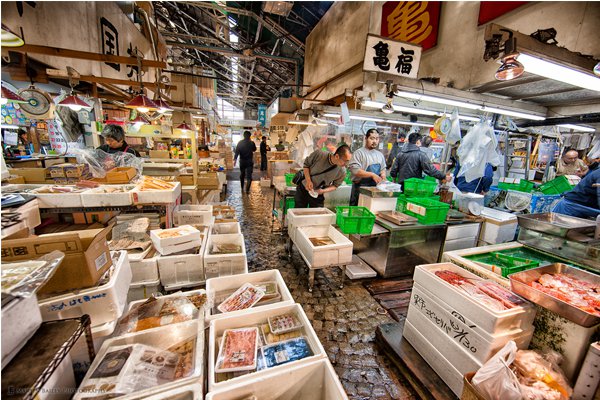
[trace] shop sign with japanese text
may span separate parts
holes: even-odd
[[[368,35],[363,67],[363,71],[378,72],[382,72],[394,75],[417,79],[422,50],[421,46],[374,35]]]

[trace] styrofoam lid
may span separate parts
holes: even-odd
[[[364,263],[349,265],[346,268],[346,275],[351,279],[357,279],[375,277],[378,273]]]
[[[481,213],[482,216],[492,219],[503,221],[517,220],[517,217],[513,214],[506,212],[487,207],[484,207]]]

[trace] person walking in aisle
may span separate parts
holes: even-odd
[[[251,139],[251,131],[244,131],[244,139],[238,142],[235,151],[234,166],[239,156],[240,160],[240,174],[241,190],[244,191],[244,182],[247,177],[247,182],[245,188],[246,193],[249,193],[252,181],[253,163],[253,154],[256,150],[256,145]]]
[[[338,147],[333,154],[325,152],[320,149],[316,150],[307,157],[304,161],[303,167],[304,179],[297,186],[295,197],[295,208],[319,207],[323,207],[324,203],[324,193],[330,192],[336,190],[343,182],[346,175],[346,171],[345,167],[352,157],[349,146],[344,144]]]
[[[262,135],[262,139],[260,145],[261,165],[260,170],[262,171],[266,171],[267,169],[267,152],[270,151],[270,147],[267,144],[267,137]]]
[[[445,175],[434,167],[426,154],[420,151],[421,139],[421,135],[414,133],[409,135],[408,142],[397,157],[391,170],[390,174],[393,178],[397,178],[397,183],[403,184],[405,179],[414,178],[422,179],[423,173],[436,178],[444,182],[448,182],[451,178],[450,174]]]
[[[386,161],[384,155],[378,149],[380,139],[379,132],[373,128],[367,131],[365,138],[365,145],[354,153],[349,164],[349,168],[351,172],[352,187],[350,201],[350,206],[354,206],[358,205],[359,191],[362,186],[370,187],[375,186],[382,181],[386,179]]]

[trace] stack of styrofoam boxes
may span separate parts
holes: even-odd
[[[516,215],[501,211],[486,207],[485,206],[481,214],[485,221],[483,224],[482,231],[480,236],[485,245],[509,242],[514,240],[518,223]]]
[[[310,268],[320,268],[334,265],[347,264],[351,263],[352,259],[353,243],[344,235],[331,225],[325,226],[306,226],[298,228],[296,235],[295,242],[301,255],[305,260]],[[316,246],[311,242],[310,238],[324,238],[325,236],[330,239],[335,243],[326,245]]]
[[[243,234],[221,234],[219,235],[209,235],[206,247],[204,253],[204,270],[206,279],[231,275],[244,274],[248,272],[246,251]],[[225,254],[213,254],[216,247],[225,244],[239,246],[240,252]]]
[[[158,255],[153,254],[150,256],[137,261],[132,261],[130,257],[130,262],[132,274],[132,280],[127,298],[128,303],[134,301],[148,298],[154,293],[160,292],[161,281],[159,277],[158,262]]]
[[[156,250],[163,256],[188,250],[201,246],[202,242],[201,234],[199,230],[189,225],[183,225],[174,228],[166,229],[159,229],[150,231],[150,236]]]
[[[89,315],[91,319],[91,326],[95,349],[98,350],[104,340],[112,334],[115,328],[117,321],[123,313],[126,305],[128,292],[132,277],[130,265],[126,251],[111,252],[113,259],[113,271],[108,282],[102,285],[46,299],[39,300],[39,308],[44,321],[81,317],[84,313]],[[90,362],[87,352],[85,341],[78,341],[70,352],[76,374],[80,373],[86,369]]]
[[[185,225],[197,225],[208,226],[213,223],[213,209],[212,205],[179,205],[175,207],[173,214],[174,222],[176,226]]]
[[[193,249],[175,254],[168,255],[164,255],[158,258],[158,268],[161,282],[167,292],[187,287],[197,286],[205,283],[204,261],[203,261],[205,249],[210,235],[210,231],[209,227],[197,227],[200,232],[201,244]]]
[[[288,228],[288,234],[292,241],[292,242],[296,243],[297,230],[301,227],[310,226],[328,226],[336,223],[336,214],[326,208],[296,208],[294,209],[289,209],[287,214]]]
[[[227,222],[225,223],[217,223],[212,226],[211,235],[232,234],[241,234],[241,230],[240,227],[239,222]]]
[[[476,371],[490,358],[510,340],[514,340],[520,349],[527,349],[534,329],[532,324],[535,316],[535,307],[524,299],[522,304],[516,307],[501,311],[494,310],[484,305],[461,289],[438,277],[436,271],[450,271],[471,280],[482,280],[475,275],[451,263],[442,263],[416,266],[414,276],[414,283],[407,318],[405,322],[403,336],[412,345],[459,398],[463,388],[463,377],[466,373]]]

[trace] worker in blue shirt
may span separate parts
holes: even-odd
[[[600,168],[587,173],[584,177],[574,189],[564,194],[562,199],[553,207],[553,212],[581,218],[596,218],[600,213]]]
[[[487,163],[484,172],[484,176],[478,179],[474,179],[474,180],[470,182],[466,182],[465,176],[456,177],[460,171],[461,166],[458,160],[456,163],[454,175],[455,175],[454,183],[458,189],[462,192],[474,193],[479,194],[484,194],[489,191],[493,181],[493,168],[491,164]]]

